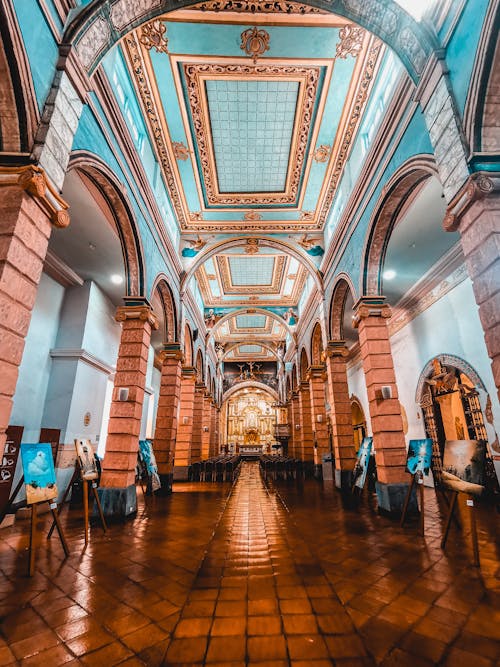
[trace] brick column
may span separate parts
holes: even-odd
[[[181,365],[183,356],[178,343],[166,343],[158,355],[162,362],[160,392],[159,396],[154,441],[154,447],[162,488],[156,493],[162,495],[169,494],[172,490],[173,471],[175,448],[178,424],[178,416],[181,382]]]
[[[287,407],[287,422],[289,425],[288,455],[289,456],[294,458],[294,434],[295,430],[294,423],[292,392],[290,391],[286,405]]]
[[[201,447],[201,459],[204,460],[210,457],[211,425],[212,427],[212,405],[210,393],[205,392],[203,398],[202,434]]]
[[[212,399],[210,403],[210,428],[209,451],[209,457],[213,457],[218,454],[217,435],[217,406],[213,399]]]
[[[202,383],[196,382],[195,387],[195,391],[193,413],[193,428],[192,435],[191,458],[191,463],[202,461],[202,437],[203,431],[204,403],[205,385]]]
[[[392,514],[397,514],[401,512],[408,486],[408,476],[405,472],[406,454],[406,444],[403,431],[403,425],[388,331],[387,322],[391,315],[390,307],[384,303],[385,297],[366,297],[361,298],[355,305],[354,310],[356,314],[354,324],[359,330],[359,340],[367,388],[377,468],[377,492],[379,509]],[[392,398],[383,399],[381,393],[382,386],[390,386]]]
[[[64,227],[69,224],[68,207],[48,181],[42,169],[35,166],[18,168],[0,167],[0,451],[3,452],[18,375],[18,370],[23,354],[25,338],[28,330],[52,227]]]
[[[352,486],[352,473],[354,468],[356,456],[354,445],[354,434],[352,424],[352,417],[347,378],[347,368],[346,361],[348,354],[348,349],[342,339],[338,341],[329,341],[327,348],[326,368],[331,410],[332,433],[335,459],[335,479],[337,488],[344,490],[350,490]]]
[[[311,400],[309,382],[302,381],[299,388],[300,422],[300,440],[301,446],[300,457],[305,462],[313,463],[314,459],[314,443],[312,426]]]
[[[152,329],[158,329],[158,320],[149,306],[140,303],[136,305],[126,305],[117,309],[115,319],[122,324],[122,330],[117,363],[106,445],[106,451],[103,463],[103,470],[99,492],[104,513],[109,516],[124,517],[137,511],[137,502],[135,482],[135,473],[142,414],[148,357]],[[129,390],[126,400],[120,400],[121,390]]]
[[[448,231],[459,231],[467,269],[472,282],[475,299],[479,309],[479,314],[484,333],[487,351],[492,363],[492,370],[497,391],[500,399],[500,174],[476,174],[472,176],[450,205],[444,221],[444,228]]]
[[[308,372],[310,391],[312,428],[315,433],[315,439],[317,447],[314,453],[315,463],[317,467],[317,474],[320,475],[323,455],[330,453],[330,445],[328,431],[328,426],[326,417],[325,394],[325,382],[326,378],[325,367],[322,365],[312,366],[309,367]]]
[[[300,402],[298,390],[292,390],[292,399],[291,403],[292,407],[292,415],[293,423],[291,427],[293,430],[293,457],[302,459],[301,431],[296,428],[297,423],[300,427],[301,420],[300,411]]]
[[[193,416],[195,397],[196,369],[192,367],[183,367],[181,375],[180,405],[179,414],[179,421],[177,431],[177,437],[175,453],[174,480],[188,480],[188,470],[191,463],[191,451],[193,432]]]

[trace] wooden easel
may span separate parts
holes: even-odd
[[[84,524],[85,530],[85,545],[88,546],[89,524],[89,515],[88,492],[88,488],[89,480],[82,479],[83,487]],[[73,484],[81,474],[81,470],[78,458],[75,458],[75,468],[72,476],[63,495],[61,502],[61,509],[65,502]],[[106,532],[107,528],[99,497],[97,491],[97,483],[91,479],[92,490],[98,509],[101,522],[104,532]],[[54,530],[57,526],[56,521],[54,520],[48,533],[47,540],[51,537]]]
[[[412,480],[407,493],[404,504],[400,524],[401,529],[404,525],[409,504],[412,493],[415,486],[419,487],[420,513],[419,526],[421,535],[424,536],[424,481],[422,472],[419,471],[412,475]]]
[[[474,497],[472,494],[468,494],[467,506],[471,507],[471,532],[473,552],[473,562],[474,566],[479,567],[480,565],[478,544]],[[459,492],[454,490],[450,490],[452,494],[450,505],[445,527],[445,531],[441,543],[441,547],[444,551],[445,548],[455,509]]]
[[[35,541],[36,527],[37,505],[42,503],[35,503],[31,505],[31,525],[29,551],[29,561],[28,574],[30,577],[34,575],[35,553]],[[59,518],[57,510],[57,503],[51,500],[47,501],[53,517],[54,524],[57,529],[66,558],[69,555],[69,551]]]

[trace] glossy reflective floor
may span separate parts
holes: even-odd
[[[134,521],[110,527],[105,536],[97,525],[92,529],[89,547],[84,551],[81,516],[77,509],[63,512],[71,554],[65,561],[55,535],[46,545],[47,519],[41,518],[35,577],[26,578],[29,522],[22,522],[0,533],[0,610],[1,620],[0,665],[150,665],[284,665],[395,666],[446,665],[450,667],[491,667],[500,661],[499,565],[497,536],[498,516],[492,507],[478,508],[481,569],[473,568],[468,519],[464,508],[462,531],[452,528],[446,554],[439,547],[444,521],[432,490],[426,490],[426,538],[420,538],[415,524],[403,530],[396,523],[377,514],[372,498],[366,493],[356,509],[344,509],[339,493],[328,483],[262,482],[257,464],[246,463],[235,486],[205,483],[177,485],[171,498],[145,498]]]

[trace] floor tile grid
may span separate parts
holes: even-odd
[[[398,523],[377,515],[376,504],[370,494],[365,494],[360,507],[343,512],[341,497],[333,485],[318,485],[312,481],[304,483],[301,490],[282,482],[268,484],[270,491],[279,497],[290,512],[292,525],[297,525],[316,556],[371,653],[379,665],[410,664],[419,659],[422,664],[459,666],[500,664],[500,580],[498,531],[493,527],[499,523],[494,509],[488,506],[479,507],[478,519],[482,569],[478,570],[471,565],[469,519],[465,506],[461,510],[462,530],[453,529],[445,552],[440,548],[446,506],[440,505],[433,490],[426,488],[426,532],[424,541],[419,537],[415,523],[401,530]],[[300,501],[306,496],[308,501],[306,509]],[[322,525],[328,517],[329,526]]]
[[[278,499],[269,494],[261,479],[257,464],[246,464],[215,533],[187,604],[176,627],[164,665],[197,664],[255,664],[275,661],[279,664],[319,663],[334,664],[334,656],[340,661],[356,656],[360,664],[372,664],[353,625],[317,562],[300,536],[290,529],[287,515]],[[195,602],[200,596],[211,601],[203,607]],[[200,613],[200,617],[193,622],[192,613]]]

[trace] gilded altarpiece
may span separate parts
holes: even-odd
[[[277,421],[276,408],[272,406],[276,401],[271,395],[261,389],[243,389],[231,396],[224,406],[226,415],[226,427],[225,440],[228,445],[233,445],[235,453],[239,451],[242,446],[260,446],[263,452],[271,452],[271,445],[275,442],[274,433],[274,427]]]

